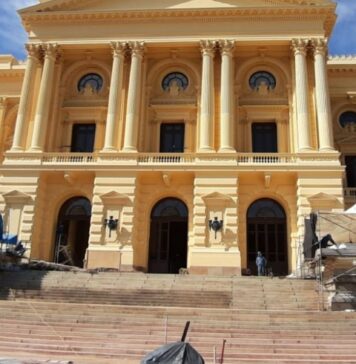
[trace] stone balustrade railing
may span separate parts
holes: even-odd
[[[93,167],[102,165],[111,166],[157,166],[200,166],[213,166],[224,167],[239,166],[243,167],[252,165],[256,166],[260,165],[283,166],[296,166],[301,165],[305,166],[326,165],[339,165],[338,153],[303,153],[299,154],[277,153],[120,153],[31,153],[27,152],[23,153],[19,153],[7,152],[3,165],[16,165],[31,166],[35,165],[45,167],[50,166],[67,165],[74,166],[89,165]]]

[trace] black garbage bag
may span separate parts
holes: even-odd
[[[142,359],[140,364],[157,364],[155,363],[164,364],[205,364],[203,357],[188,343],[180,341],[180,342],[173,343],[165,345],[148,354],[145,358]]]

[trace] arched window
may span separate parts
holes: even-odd
[[[84,75],[79,81],[77,87],[79,92],[83,91],[84,90],[89,87],[94,91],[98,92],[102,89],[103,85],[103,80],[101,76],[99,74],[95,73],[91,73]]]
[[[186,205],[181,201],[177,199],[172,198],[168,198],[158,202],[155,206],[152,211],[151,217],[174,217],[172,216],[181,217],[187,217],[188,215],[188,211]]]
[[[247,217],[250,218],[285,218],[285,214],[284,210],[276,201],[269,199],[260,199],[253,203],[249,208],[247,213]]]
[[[275,89],[276,85],[276,80],[274,76],[270,73],[266,71],[259,71],[252,74],[252,75],[249,80],[249,84],[252,90],[259,90],[260,87],[265,87],[269,90]]]
[[[341,114],[339,118],[339,122],[341,126],[341,127],[345,128],[346,126],[354,124],[356,125],[356,112],[354,111],[346,111]]]
[[[168,90],[173,86],[177,87],[184,90],[188,87],[189,83],[187,76],[180,72],[172,72],[165,76],[162,82],[162,86],[163,90],[167,91]]]

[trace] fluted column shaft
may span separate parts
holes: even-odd
[[[140,92],[141,88],[142,64],[144,49],[144,42],[131,42],[130,46],[132,54],[128,93],[127,106],[125,125],[124,144],[123,151],[132,152],[137,152],[137,143],[138,127],[140,106],[141,104]]]
[[[326,65],[326,59],[327,47],[325,39],[320,38],[312,40],[312,43],[314,54],[315,82],[316,88],[316,104],[318,125],[319,143],[319,149],[322,151],[334,151],[334,145],[332,128],[331,107]]]
[[[214,63],[213,63],[215,52],[215,41],[202,41],[201,44],[202,58],[203,56],[202,65],[202,84],[201,93],[200,116],[200,131],[199,129],[200,140],[199,151],[203,152],[206,151],[208,152],[213,150],[213,134],[214,106]]]
[[[45,55],[43,71],[40,86],[39,94],[36,109],[32,139],[31,144],[31,151],[42,151],[44,138],[45,137],[46,123],[48,116],[51,93],[51,88],[53,81],[54,72],[56,59],[58,50],[58,46],[55,44],[46,44],[42,46]]]
[[[24,149],[22,143],[23,138],[23,134],[26,118],[26,114],[29,107],[30,98],[32,83],[36,68],[38,60],[38,52],[39,48],[38,45],[34,45],[28,44],[26,48],[28,52],[28,56],[26,66],[25,73],[22,86],[21,93],[20,101],[16,121],[13,141],[11,149],[13,151],[20,151]]]
[[[221,66],[221,87],[220,126],[220,152],[224,152],[235,151],[234,146],[234,134],[233,116],[234,112],[233,103],[233,57],[234,41],[221,41],[220,45],[222,61]]]
[[[114,139],[115,135],[116,126],[116,122],[118,118],[119,105],[121,100],[121,92],[123,81],[123,74],[124,60],[126,44],[118,42],[112,42],[111,45],[113,53],[113,61],[109,95],[108,110],[105,133],[104,151],[115,151],[116,149],[114,145],[115,141]]]
[[[298,151],[306,151],[311,150],[311,145],[309,125],[308,95],[308,83],[307,66],[306,57],[308,41],[303,39],[296,39],[292,41],[292,46],[295,56],[296,97],[297,109],[297,118],[298,140]]]

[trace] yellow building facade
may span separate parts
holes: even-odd
[[[328,57],[327,42],[336,20],[334,3],[329,0],[298,1],[292,0],[189,0],[128,1],[124,0],[42,0],[39,4],[19,11],[29,36],[27,61],[22,63],[9,56],[0,56],[0,116],[1,130],[0,207],[6,231],[26,242],[29,257],[93,268],[101,267],[162,273],[177,273],[181,267],[197,274],[240,274],[249,268],[254,273],[257,250],[263,251],[275,274],[287,274],[295,271],[300,261],[305,216],[313,211],[340,211],[356,203],[356,57]]]

